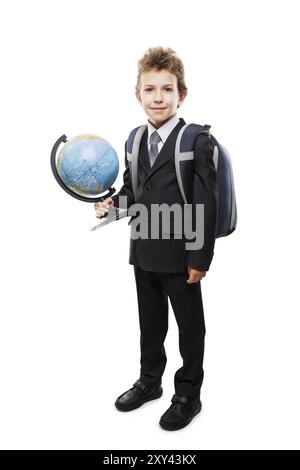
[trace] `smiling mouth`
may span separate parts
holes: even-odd
[[[149,108],[152,110],[164,110],[167,108]]]

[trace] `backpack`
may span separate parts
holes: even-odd
[[[216,236],[218,238],[229,235],[236,229],[237,217],[237,211],[232,166],[230,157],[228,151],[216,139],[210,132],[210,125],[201,125],[193,124],[185,124],[180,130],[178,134],[175,146],[175,168],[177,180],[183,201],[186,204],[192,203],[194,168],[194,144],[197,136],[201,133],[209,136],[214,145],[213,160],[217,174],[218,196],[218,214]],[[126,150],[134,197],[136,195],[138,178],[138,157],[141,138],[148,125],[142,125],[132,130],[128,137]]]

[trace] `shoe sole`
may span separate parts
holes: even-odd
[[[157,394],[141,401],[141,402],[135,404],[129,405],[131,406],[123,407],[123,406],[118,404],[116,400],[115,404],[116,408],[120,411],[125,411],[123,412],[130,411],[131,411],[140,407],[147,402],[157,399],[161,397],[163,393],[163,392],[162,388],[158,395]]]
[[[196,409],[192,416],[181,422],[176,424],[170,425],[172,424],[164,423],[164,422],[160,420],[159,423],[160,426],[165,430],[172,431],[179,430],[187,426],[193,419],[197,414],[199,414],[202,408],[202,405],[199,406],[201,407],[196,408]]]

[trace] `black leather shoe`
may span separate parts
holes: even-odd
[[[162,428],[170,431],[174,430],[178,430],[188,425],[192,420],[201,410],[202,404],[199,398],[195,399],[194,400],[188,397],[181,395],[174,394],[172,398],[172,405],[168,409],[161,417],[159,423]]]
[[[115,403],[116,408],[120,411],[130,411],[135,409],[147,402],[161,397],[163,392],[161,385],[147,386],[143,384],[141,380],[137,380],[132,386],[134,387],[127,391],[118,397]]]

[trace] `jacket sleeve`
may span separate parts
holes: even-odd
[[[218,197],[217,174],[213,160],[214,144],[208,136],[203,134],[199,134],[196,139],[194,149],[194,158],[195,166],[193,192],[193,205],[192,210],[194,215],[195,204],[204,204],[204,242],[202,248],[198,250],[186,250],[186,265],[198,270],[204,271],[208,271],[213,257],[217,226]],[[195,224],[192,228],[195,230]]]
[[[129,208],[135,202],[131,183],[131,179],[130,172],[128,164],[126,148],[127,144],[126,140],[125,147],[125,170],[123,176],[123,185],[120,190],[116,195],[112,196],[112,198],[115,207],[120,207],[119,204],[119,196],[123,196],[127,197],[127,208]]]

